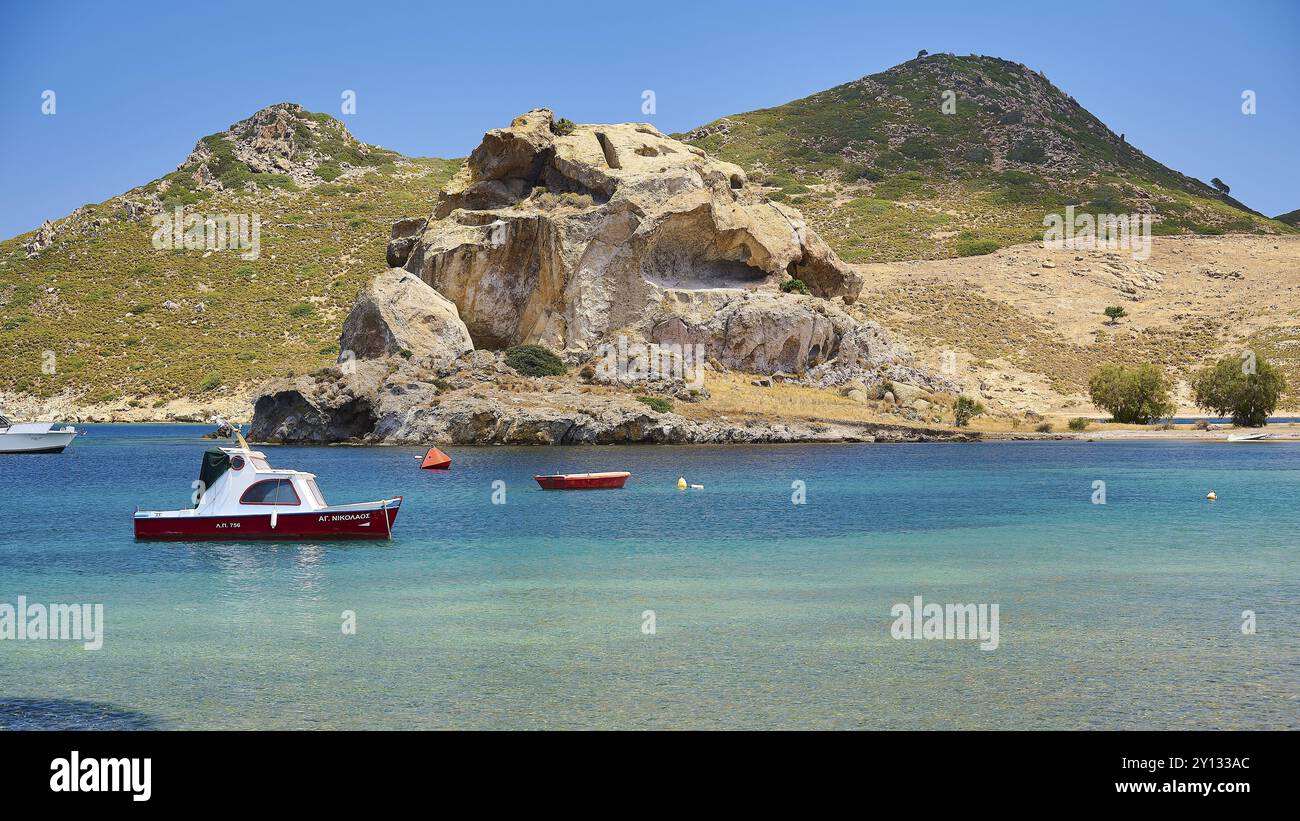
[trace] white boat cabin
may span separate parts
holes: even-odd
[[[273,469],[263,453],[246,448],[227,448],[210,448],[205,452],[198,482],[198,503],[189,514],[198,516],[267,514],[273,511],[283,514],[326,510],[328,506],[316,483],[314,474],[293,470]]]

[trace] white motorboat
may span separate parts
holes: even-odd
[[[14,423],[0,414],[0,454],[31,453],[58,453],[63,451],[79,433],[75,428],[47,422],[31,423]]]

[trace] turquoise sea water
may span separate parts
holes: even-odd
[[[131,511],[187,506],[207,427],[95,425],[62,456],[0,457],[0,602],[102,602],[106,623],[103,649],[88,652],[77,642],[0,641],[0,727],[327,728],[1300,728],[1300,445],[1266,444],[1024,442],[1020,443],[735,447],[453,448],[450,473],[418,471],[419,448],[266,447],[274,466],[312,471],[334,504],[404,494],[393,541],[321,544],[135,543]],[[1001,646],[987,653],[974,641],[892,639],[890,608],[917,595],[936,603],[998,603]],[[624,491],[542,492],[533,473],[632,470]],[[506,482],[506,505],[492,505],[493,480]],[[1105,481],[1107,505],[1091,504],[1094,480]],[[1242,635],[1242,611],[1256,613],[1257,633]],[[340,631],[345,609],[356,612],[356,635]],[[806,505],[790,503],[795,480],[806,483]],[[673,486],[679,475],[706,488],[682,493]],[[655,613],[655,634],[641,631],[646,610]]]

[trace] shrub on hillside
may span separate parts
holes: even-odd
[[[970,239],[958,239],[956,246],[957,255],[961,257],[984,255],[997,251],[1000,247],[997,241],[990,239]]]
[[[661,397],[643,396],[638,396],[637,400],[645,404],[655,411],[661,413],[667,413],[671,411],[672,405],[670,401]]]
[[[1083,417],[1077,417],[1069,420],[1068,425],[1069,429],[1073,431],[1082,431],[1087,429],[1091,423],[1090,419]]]
[[[1009,160],[1031,164],[1040,164],[1046,159],[1046,152],[1043,146],[1031,140],[1023,140],[1011,149],[1006,156]]]
[[[505,363],[523,376],[535,377],[563,375],[566,371],[564,363],[554,352],[540,345],[530,344],[513,347],[507,350],[505,357]]]
[[[1094,405],[1111,413],[1116,422],[1124,423],[1147,424],[1155,420],[1171,417],[1177,408],[1170,398],[1170,383],[1163,371],[1156,365],[1150,363],[1131,367],[1111,364],[1103,367],[1089,380],[1089,394]]]
[[[971,418],[983,413],[985,409],[983,405],[978,401],[965,396],[959,396],[954,404],[954,412],[955,424],[958,428],[966,426]]]
[[[810,291],[804,282],[800,279],[795,278],[782,282],[781,286],[781,290],[786,293],[798,293],[808,295]]]
[[[845,165],[842,170],[842,178],[847,181],[851,182],[861,180],[865,180],[871,182],[878,182],[883,178],[883,174],[871,166],[863,165]]]
[[[936,147],[924,140],[909,135],[897,149],[899,153],[908,158],[920,160],[933,159],[939,157],[939,152]]]
[[[1249,359],[1226,357],[1196,373],[1192,381],[1193,398],[1198,407],[1232,418],[1234,425],[1257,427],[1265,424],[1286,388],[1287,381],[1281,371],[1262,357],[1252,353]],[[1247,366],[1253,359],[1254,369]]]

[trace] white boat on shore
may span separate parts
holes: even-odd
[[[1269,434],[1262,432],[1252,432],[1254,433],[1229,434],[1227,438],[1227,442],[1252,442],[1267,441],[1269,438]]]
[[[61,453],[79,433],[74,427],[67,427],[57,423],[44,422],[34,423],[14,423],[0,414],[0,454],[35,453]]]

